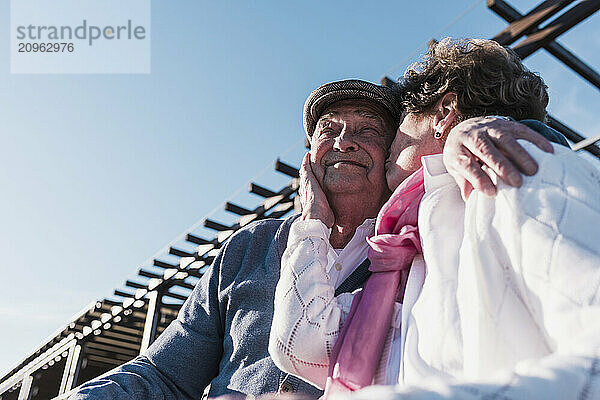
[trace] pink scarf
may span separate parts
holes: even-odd
[[[353,298],[349,314],[332,351],[324,398],[334,393],[358,390],[371,384],[381,357],[386,337],[390,327],[395,302],[398,295],[402,272],[409,269],[416,253],[422,253],[417,225],[419,204],[424,193],[424,181],[422,167],[401,183],[379,213],[376,225],[376,235],[368,240],[370,247],[369,251],[370,269],[373,273],[367,281],[362,291]]]

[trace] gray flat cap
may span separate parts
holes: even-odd
[[[307,99],[304,106],[303,121],[305,131],[309,137],[312,136],[318,120],[327,107],[336,102],[344,100],[355,99],[371,101],[386,109],[394,119],[395,121],[399,121],[401,114],[401,108],[394,93],[396,89],[360,80],[342,80],[324,84],[312,92]]]

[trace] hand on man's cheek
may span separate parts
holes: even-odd
[[[322,184],[323,182],[325,171],[323,166],[321,163],[324,151],[319,151],[318,143],[314,143],[311,147],[310,154],[310,164],[313,173],[319,183]],[[313,138],[314,142],[318,139]]]
[[[303,159],[302,164],[299,170],[299,194],[302,207],[302,219],[315,219],[320,220],[328,227],[334,226],[334,216],[327,199],[327,197],[314,173],[310,152]]]

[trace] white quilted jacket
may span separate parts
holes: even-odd
[[[523,186],[519,190],[498,182],[498,196],[491,198],[475,191],[465,205],[456,186],[436,157],[424,158],[426,173],[426,193],[419,212],[419,225],[425,258],[426,274],[422,287],[411,270],[402,315],[402,359],[397,386],[373,386],[352,394],[351,399],[600,399],[600,172],[570,150],[555,145],[555,155],[544,153],[524,140],[522,145],[539,163],[539,171],[535,176],[525,177]]]

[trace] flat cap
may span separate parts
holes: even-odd
[[[396,89],[385,86],[374,84],[366,81],[350,79],[332,82],[322,85],[311,93],[305,102],[303,114],[303,123],[306,134],[310,137],[314,132],[317,122],[325,110],[334,103],[340,101],[354,99],[371,101],[382,107],[389,112],[395,121],[399,121],[401,116],[401,108],[399,103],[396,99],[395,91]]]

